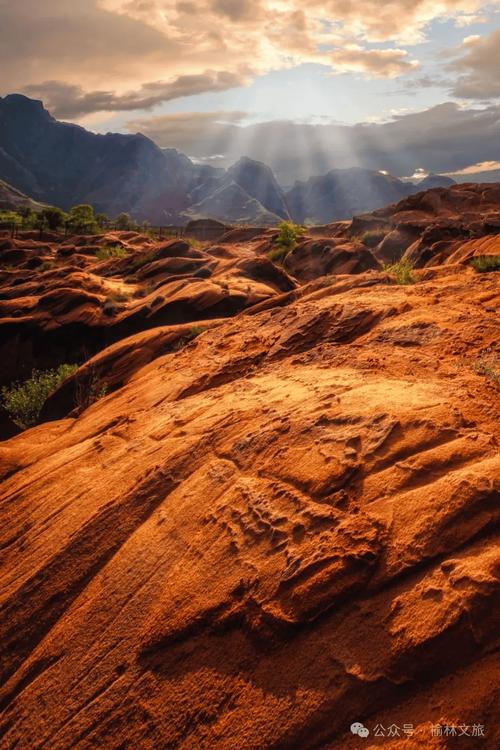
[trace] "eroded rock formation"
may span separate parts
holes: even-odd
[[[41,272],[27,264],[60,258],[53,247],[30,250],[18,244],[3,252],[16,253],[15,270],[3,271],[3,315],[10,309],[9,328],[48,340],[52,332],[78,321],[78,333],[122,331],[85,363],[110,382],[110,391],[80,414],[72,414],[71,380],[47,404],[47,422],[0,443],[2,602],[2,749],[163,748],[235,750],[355,750],[382,746],[395,750],[451,750],[456,747],[496,748],[498,560],[497,518],[500,495],[498,348],[499,274],[477,273],[466,264],[471,252],[498,253],[499,238],[487,233],[482,239],[455,240],[444,264],[415,270],[415,284],[398,287],[374,264],[370,271],[317,278],[301,285],[262,255],[268,236],[199,249],[182,242],[135,248],[133,236],[112,238],[130,250],[128,256],[97,263],[90,245],[72,243],[63,265]],[[128,284],[139,290],[148,278],[156,289],[119,304],[111,316],[102,309],[107,294]],[[485,738],[432,737],[431,725],[482,725]],[[414,734],[378,739],[375,725],[413,725]],[[355,720],[370,728],[370,738],[361,740],[348,730]],[[154,250],[155,255],[126,282],[133,261]],[[201,321],[202,333],[189,339],[191,321]],[[184,311],[177,321],[166,317],[168,309]]]

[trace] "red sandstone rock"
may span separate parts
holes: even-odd
[[[303,285],[260,253],[262,237],[193,250],[182,244],[160,244],[134,246],[127,257],[102,261],[78,252],[59,261],[55,246],[43,250],[57,266],[29,271],[25,262],[0,273],[2,353],[18,366],[43,351],[66,358],[71,342],[94,341],[97,352],[45,404],[43,418],[51,420],[0,443],[0,539],[1,747],[19,750],[161,749],[198,750],[354,750],[383,747],[392,750],[452,750],[456,747],[497,748],[498,661],[493,652],[497,641],[500,400],[498,334],[500,291],[496,272],[479,274],[467,265],[473,256],[498,254],[498,239],[473,210],[481,237],[439,239],[442,223],[426,218],[435,253],[409,286],[390,285],[388,275],[375,269],[326,277],[314,248],[322,244],[337,262],[348,236],[307,238],[290,258],[309,281]],[[485,738],[432,736],[432,725],[481,725]],[[451,199],[438,192],[439,200],[416,201],[397,213],[450,210]],[[86,379],[107,387],[90,406],[76,404],[78,388]],[[353,242],[348,251],[357,271],[373,254]],[[467,186],[453,204],[476,208],[479,191]],[[400,727],[400,736],[377,737],[376,725]],[[362,722],[371,732],[365,740],[350,733],[352,722]],[[104,308],[113,290],[115,307]]]
[[[156,358],[77,417],[44,424],[0,445],[1,496],[3,728],[5,748],[216,748],[223,750],[314,748],[353,750],[360,746],[348,728],[357,719],[373,730],[368,748],[380,746],[373,736],[375,724],[415,724],[416,737],[389,741],[392,750],[453,748],[446,740],[430,737],[430,724],[442,721],[484,724],[488,733],[482,747],[495,748],[495,666],[491,651],[494,642],[497,551],[494,527],[500,490],[498,385],[473,367],[496,339],[499,289],[496,275],[455,268],[408,288],[386,285],[383,275],[344,277],[326,287],[292,292],[296,299],[279,308],[220,322],[186,347]]]

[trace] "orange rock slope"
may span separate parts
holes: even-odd
[[[0,444],[1,506],[2,749],[77,749],[355,750],[379,747],[407,750],[498,747],[498,664],[495,648],[498,631],[498,502],[500,495],[498,336],[500,293],[497,273],[477,273],[467,266],[454,264],[416,271],[415,285],[389,285],[384,271],[324,279],[272,296],[226,320],[217,319],[197,338],[137,368],[127,367],[119,387],[77,416],[48,422]],[[371,732],[366,738],[350,733],[352,723],[360,722]],[[106,350],[97,356],[112,365],[116,358]]]

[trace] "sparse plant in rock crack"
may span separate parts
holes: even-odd
[[[495,256],[479,256],[473,259],[470,264],[476,272],[480,273],[496,271],[500,271],[500,254]]]
[[[62,382],[78,369],[78,365],[68,364],[61,364],[58,368],[46,370],[33,370],[30,378],[22,382],[15,383],[8,387],[4,386],[1,391],[1,401],[4,408],[20,428],[25,429],[37,423],[42,408],[48,396],[58,388]]]
[[[495,383],[500,383],[500,356],[490,347],[483,351],[480,357],[476,361],[473,366],[474,373],[487,378]]]
[[[48,260],[50,261],[45,261],[38,267],[38,271],[40,272],[44,272],[48,271],[53,270],[57,267],[57,263],[54,261]]]
[[[382,230],[378,230],[374,229],[365,231],[359,238],[362,243],[371,248],[376,247],[384,238],[387,233]]]
[[[321,286],[323,287],[327,287],[332,285],[336,283],[336,279],[335,275],[329,274],[327,274],[320,279]]]
[[[96,371],[95,367],[91,366],[84,371],[77,377],[75,387],[75,405],[79,411],[83,411],[97,401],[107,395],[108,391],[108,385],[100,379]]]
[[[407,285],[414,284],[416,280],[413,274],[414,268],[413,263],[407,258],[403,258],[396,263],[384,265],[383,269],[395,279],[395,283],[399,285]]]
[[[131,298],[131,294],[127,292],[123,291],[117,291],[109,294],[107,298],[108,299],[113,302],[120,303],[128,302]]]
[[[178,351],[184,348],[188,343],[196,338],[206,330],[206,329],[201,326],[193,325],[183,336],[178,339],[173,346],[174,351]]]

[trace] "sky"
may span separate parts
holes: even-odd
[[[80,124],[96,132],[143,132],[163,147],[175,147],[197,161],[226,166],[242,154],[267,159],[285,182],[334,167],[367,166],[404,174],[500,167],[500,0],[485,3],[469,0],[243,0],[0,0],[0,95],[17,92],[42,100],[54,117]]]

